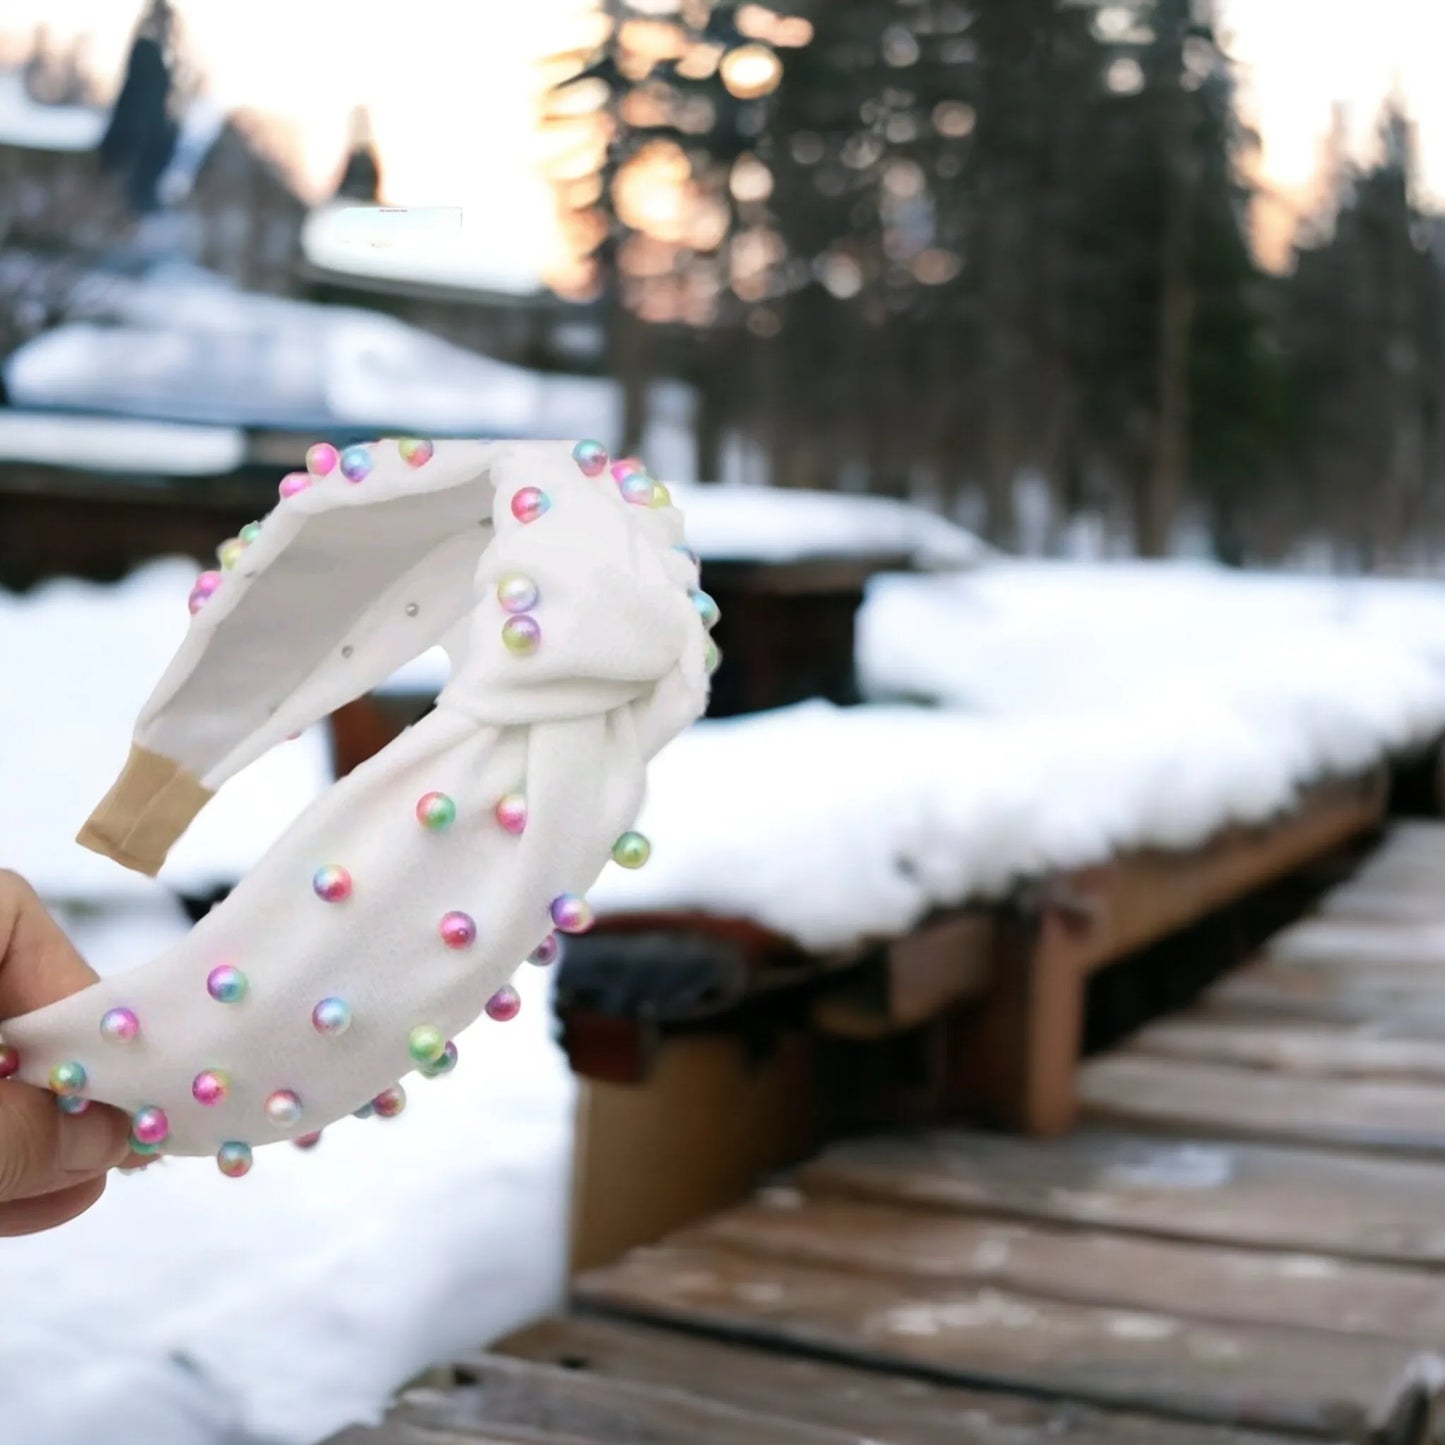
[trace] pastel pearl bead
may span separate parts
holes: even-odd
[[[422,1065],[431,1064],[444,1053],[447,1041],[442,1031],[431,1025],[418,1025],[412,1028],[408,1036],[408,1052],[415,1063]]]
[[[19,1052],[13,1046],[0,1044],[0,1080],[12,1077],[19,1071],[21,1064]]]
[[[389,1087],[377,1095],[371,1102],[376,1115],[384,1119],[394,1118],[402,1112],[406,1105],[406,1093],[400,1083]]]
[[[373,468],[374,462],[369,448],[363,445],[349,447],[340,454],[339,469],[348,482],[359,483],[369,475]]]
[[[538,488],[529,486],[519,489],[511,498],[511,509],[515,518],[522,523],[532,523],[542,516],[549,508],[551,503],[547,494]]]
[[[529,956],[528,961],[536,967],[548,967],[555,963],[560,955],[561,949],[560,941],[554,933],[548,933]]]
[[[440,928],[441,937],[447,946],[454,949],[461,949],[469,947],[476,941],[476,924],[470,915],[460,911],[446,913],[441,921]]]
[[[369,1101],[353,1111],[352,1117],[363,1120],[371,1118],[375,1112],[375,1107],[373,1101]]]
[[[317,1131],[298,1136],[291,1141],[296,1148],[306,1150],[313,1148],[319,1143],[322,1137],[322,1131]]]
[[[258,521],[253,521],[242,528],[238,534],[238,539],[249,547],[261,536],[263,528],[262,523]]]
[[[51,1091],[63,1095],[78,1094],[85,1088],[87,1081],[87,1073],[84,1066],[74,1060],[55,1065],[50,1072],[49,1079]]]
[[[598,477],[607,468],[609,459],[606,449],[596,440],[584,440],[578,442],[574,448],[572,455],[583,474],[589,477]]]
[[[313,877],[313,888],[317,896],[328,903],[338,903],[349,899],[353,890],[353,880],[348,871],[339,865],[323,865]]]
[[[691,548],[684,544],[673,544],[673,549],[683,556],[695,567],[701,567],[701,559],[698,553]]]
[[[133,1138],[138,1144],[156,1147],[163,1143],[168,1136],[169,1128],[168,1118],[164,1110],[154,1106],[144,1106],[132,1115],[131,1132]]]
[[[434,791],[426,793],[418,802],[415,811],[419,823],[429,831],[440,832],[451,826],[457,815],[457,808],[453,799],[444,793]]]
[[[346,1032],[352,1022],[352,1012],[350,1006],[343,1000],[337,997],[327,997],[319,1001],[315,1006],[312,1013],[312,1023],[315,1031],[324,1036],[338,1036]]]
[[[696,590],[690,593],[690,599],[705,627],[710,629],[717,625],[721,615],[719,607],[715,600],[707,592]]]
[[[294,1091],[283,1089],[274,1092],[267,1097],[264,1107],[268,1118],[275,1126],[284,1127],[293,1124],[302,1116],[302,1106],[300,1098]]]
[[[550,907],[551,918],[558,931],[569,934],[583,933],[591,928],[594,920],[591,907],[584,898],[573,894],[563,894],[554,899]]]
[[[216,551],[223,570],[232,570],[244,554],[248,545],[238,537],[229,539],[221,544]]]
[[[212,570],[202,572],[193,586],[188,599],[188,607],[191,614],[196,615],[221,585],[223,578],[222,573]]]
[[[403,438],[397,442],[399,454],[410,467],[419,468],[434,456],[434,445],[430,440],[415,438]]]
[[[494,814],[499,825],[510,834],[519,835],[523,833],[527,823],[528,811],[525,796],[514,791],[503,796],[496,805]]]
[[[100,1033],[102,1038],[111,1042],[129,1042],[136,1038],[140,1030],[139,1019],[133,1011],[127,1008],[115,1008],[105,1012],[100,1021]]]
[[[315,444],[308,449],[305,456],[306,469],[314,476],[325,477],[335,469],[340,459],[340,454],[332,444],[323,442]]]
[[[651,845],[648,839],[637,831],[629,831],[622,834],[612,846],[612,859],[621,866],[628,869],[638,869],[644,866],[650,857]]]
[[[519,573],[508,573],[498,579],[496,593],[499,603],[504,610],[511,614],[525,613],[535,606],[539,599],[539,591],[536,584],[531,578]]]
[[[233,1141],[222,1144],[216,1153],[217,1167],[223,1175],[229,1178],[241,1178],[250,1171],[253,1161],[253,1154],[250,1146],[241,1142]]]
[[[704,654],[704,658],[706,670],[710,675],[716,673],[722,664],[722,654],[715,642],[709,639]]]
[[[535,653],[541,641],[541,627],[529,614],[509,618],[502,628],[502,639],[504,644],[513,655],[526,656]]]
[[[627,475],[621,482],[621,493],[625,500],[633,505],[644,506],[651,506],[656,493],[657,484],[643,473],[635,472]]]
[[[436,1059],[420,1066],[420,1071],[426,1078],[437,1078],[449,1073],[455,1068],[458,1058],[458,1051],[454,1042],[446,1041],[442,1052]]]
[[[207,1107],[214,1107],[223,1102],[229,1093],[230,1085],[229,1077],[224,1071],[208,1070],[197,1075],[192,1084],[192,1093],[197,1103]]]
[[[216,1001],[224,1003],[237,1003],[246,997],[249,985],[245,973],[229,964],[222,964],[211,970],[207,978],[207,990]]]
[[[493,1021],[504,1022],[510,1021],[518,1015],[521,1007],[521,998],[511,985],[503,984],[486,1003],[485,1012]]]
[[[653,508],[664,508],[672,505],[672,496],[666,485],[660,482],[655,482],[649,504]]]
[[[620,484],[629,476],[636,474],[646,475],[645,465],[637,457],[628,457],[620,459],[612,464],[610,470],[614,480]]]
[[[56,1101],[60,1111],[68,1115],[78,1115],[88,1111],[91,1101],[82,1097],[74,1096],[59,1096]]]
[[[313,478],[310,474],[303,472],[293,472],[283,477],[278,487],[279,496],[284,500],[295,496],[309,488],[313,482]]]

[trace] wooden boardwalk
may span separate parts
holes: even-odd
[[[900,1133],[837,1145],[750,1199],[575,1280],[572,1310],[452,1365],[446,1388],[408,1391],[384,1425],[338,1437],[348,1445],[474,1445],[480,1441],[565,1445],[944,1445],[1274,1445],[1303,1440],[1405,1445],[1445,1441],[1445,825],[1398,824],[1346,882],[1193,1005],[1082,1066],[1082,1125],[1063,1140],[1041,1141],[956,1129]]]

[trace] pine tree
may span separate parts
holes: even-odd
[[[116,178],[129,209],[139,216],[159,209],[158,184],[174,153],[180,130],[172,109],[174,16],[168,0],[151,0],[133,38],[123,82],[98,151],[102,170]]]

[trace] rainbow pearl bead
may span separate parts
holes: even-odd
[[[454,1042],[447,1040],[442,1052],[436,1059],[421,1065],[419,1070],[425,1078],[435,1078],[443,1076],[454,1069],[458,1060],[458,1051]]]
[[[278,487],[279,496],[283,500],[293,497],[309,488],[313,482],[313,478],[310,474],[303,472],[293,472],[283,477]]]
[[[429,440],[417,438],[402,438],[397,443],[399,453],[404,461],[412,468],[419,468],[432,458],[435,449],[433,443]]]
[[[225,540],[217,549],[217,556],[223,570],[232,570],[240,560],[247,549],[247,544],[238,537]]]
[[[321,1035],[334,1037],[345,1033],[352,1023],[352,1012],[350,1006],[343,1000],[337,997],[327,997],[317,1002],[312,1012],[312,1022],[314,1030]]]
[[[716,626],[720,619],[721,614],[717,603],[707,592],[696,590],[690,593],[690,598],[701,620],[706,628],[710,629]]]
[[[488,1017],[498,1022],[507,1022],[512,1020],[520,1013],[521,999],[516,990],[510,984],[503,984],[486,1003],[485,1010]]]
[[[100,1021],[99,1030],[102,1038],[110,1042],[130,1042],[138,1036],[140,1029],[139,1019],[133,1011],[127,1008],[115,1008],[105,1012]]]
[[[131,1126],[131,1134],[134,1141],[138,1144],[155,1148],[162,1144],[168,1136],[169,1126],[167,1115],[163,1110],[155,1106],[144,1106],[132,1115]]]
[[[594,920],[592,909],[585,899],[575,894],[563,894],[554,899],[550,907],[550,915],[557,930],[567,934],[578,934],[586,932],[592,927]]]
[[[6,1079],[14,1076],[19,1071],[21,1064],[19,1052],[13,1046],[0,1044],[0,1079]]]
[[[229,1076],[222,1070],[207,1070],[197,1075],[192,1084],[192,1093],[197,1103],[207,1107],[215,1107],[224,1101],[229,1094],[230,1086]]]
[[[451,826],[457,815],[457,808],[453,799],[442,792],[427,792],[418,802],[415,811],[418,822],[429,831],[440,832]]]
[[[317,896],[328,903],[340,903],[350,898],[353,890],[353,881],[349,872],[344,867],[332,864],[318,869],[313,878],[313,888]]]
[[[228,1004],[239,1002],[245,998],[249,987],[248,981],[244,973],[233,965],[223,964],[211,970],[207,978],[207,988],[212,998],[219,1002]]]
[[[627,475],[621,482],[620,488],[623,498],[631,504],[641,506],[652,506],[656,494],[657,484],[644,473],[634,472]]]
[[[189,611],[193,615],[197,614],[218,589],[223,581],[222,573],[212,570],[202,572],[195,583],[189,595],[188,602]]]
[[[362,482],[371,472],[374,464],[370,449],[362,444],[348,448],[340,454],[339,467],[343,476],[353,484]]]
[[[510,614],[526,613],[539,601],[539,589],[532,579],[520,573],[508,573],[498,579],[496,593],[500,606]]]
[[[513,792],[505,795],[496,804],[494,815],[500,826],[510,834],[519,835],[524,832],[527,822],[528,812],[526,798],[522,793]]]
[[[445,944],[450,948],[459,949],[470,947],[476,940],[476,925],[472,917],[464,912],[454,911],[446,914],[442,919],[440,925],[440,934]]]
[[[317,1131],[300,1135],[291,1141],[295,1147],[304,1150],[308,1150],[315,1147],[320,1141],[322,1137],[322,1131]]]
[[[524,524],[535,522],[550,508],[551,501],[547,494],[538,488],[529,486],[520,489],[512,496],[511,509],[515,518]]]
[[[249,1173],[253,1162],[253,1152],[248,1144],[233,1141],[222,1144],[217,1152],[216,1159],[218,1168],[223,1175],[229,1178],[239,1178]]]
[[[574,448],[572,455],[582,473],[589,477],[597,477],[606,470],[609,460],[607,450],[596,440],[584,440],[578,442]]]
[[[283,1089],[274,1092],[267,1097],[264,1107],[267,1116],[271,1123],[279,1127],[285,1127],[293,1124],[300,1119],[302,1112],[302,1105],[299,1097],[294,1091]]]
[[[394,1118],[402,1112],[406,1105],[406,1093],[400,1083],[389,1087],[381,1092],[371,1101],[372,1107],[378,1117],[385,1119]]]
[[[326,477],[338,466],[340,454],[334,445],[323,442],[315,444],[308,449],[305,456],[306,469],[315,477]]]
[[[561,949],[560,941],[555,934],[549,932],[529,956],[528,961],[536,967],[548,967],[555,963],[560,955]]]
[[[84,1066],[74,1060],[55,1065],[50,1071],[49,1080],[51,1090],[57,1094],[66,1095],[78,1094],[85,1088],[87,1081],[87,1073]]]
[[[635,457],[626,457],[613,463],[610,469],[614,480],[620,484],[630,475],[639,474],[646,475],[646,469],[641,460]]]
[[[432,1063],[441,1056],[445,1049],[447,1040],[441,1030],[431,1025],[417,1025],[411,1029],[408,1038],[408,1051],[415,1064],[424,1065]]]
[[[510,617],[502,626],[502,641],[507,648],[514,656],[527,656],[536,652],[541,640],[541,629],[535,618],[528,615]]]
[[[57,1100],[58,1108],[67,1115],[81,1115],[89,1109],[91,1101],[82,1097],[72,1096],[59,1096]]]
[[[629,831],[622,834],[612,846],[612,859],[621,866],[628,869],[640,869],[647,863],[651,852],[651,844],[643,834],[635,831]]]

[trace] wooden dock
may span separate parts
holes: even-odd
[[[1078,1071],[1079,1125],[1061,1139],[1038,1139],[942,1127],[841,1142],[768,1182],[749,1199],[578,1276],[570,1310],[447,1367],[434,1386],[407,1391],[383,1425],[338,1436],[337,1445],[474,1445],[480,1441],[564,1445],[944,1445],[1278,1445],[1299,1439],[1373,1445],[1424,1445],[1445,1440],[1445,825],[1402,822],[1322,901],[1188,1007],[1084,1062]]]

